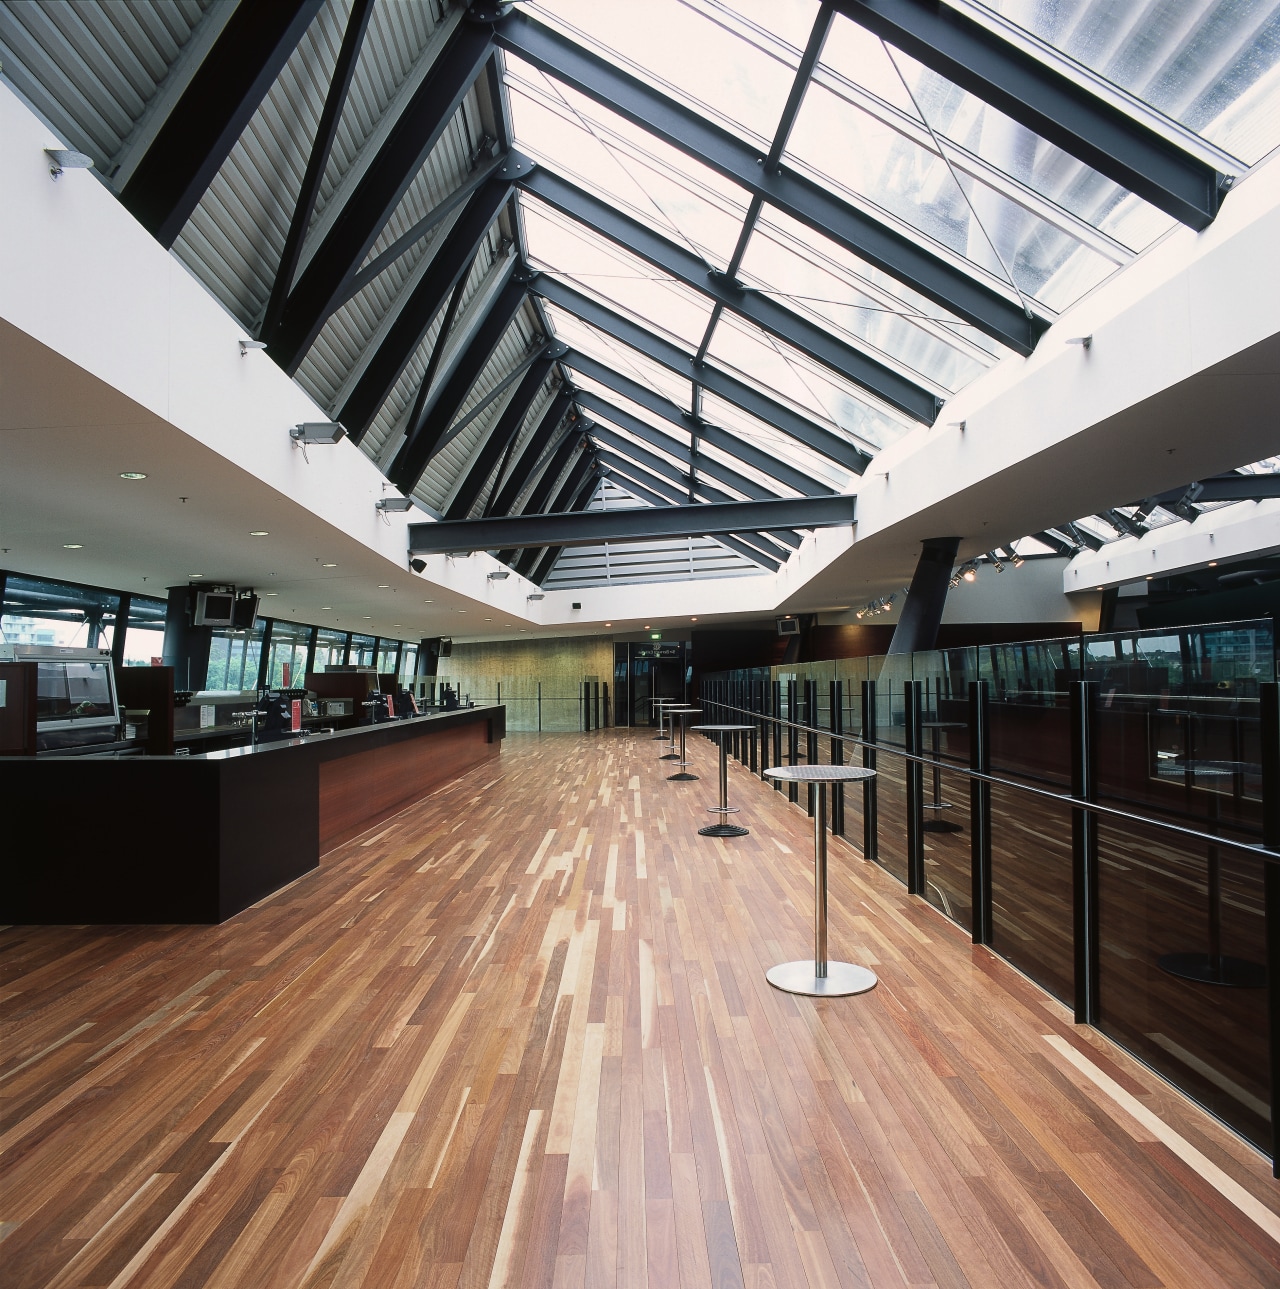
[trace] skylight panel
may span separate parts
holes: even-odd
[[[1230,4],[1191,0],[1157,6],[1117,4],[1110,0],[1047,4],[1040,0],[984,0],[978,5],[1013,22],[1082,70],[1096,73],[1161,114],[1251,166],[1280,144],[1280,4],[1273,0],[1236,0]]]
[[[545,269],[570,282],[589,295],[695,351],[708,323],[713,306],[709,299],[663,277],[656,269],[525,194],[521,199],[530,260],[534,267]]]
[[[741,189],[565,86],[560,85],[508,55],[507,83],[517,148],[670,239],[689,246],[712,266],[722,269],[728,264],[749,200]]]
[[[909,428],[906,420],[870,404],[861,390],[783,343],[727,313],[720,318],[707,356],[774,398],[793,404],[813,419],[835,426],[844,436],[873,451],[899,439]]]
[[[597,0],[544,0],[528,7],[532,14],[606,56],[624,69],[697,109],[715,117],[733,133],[767,143],[771,139],[794,80],[794,65],[767,53],[691,5],[675,0],[646,0],[642,3],[601,3]]]

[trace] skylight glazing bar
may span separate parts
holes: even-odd
[[[1018,303],[963,268],[873,216],[846,203],[817,184],[788,170],[768,174],[758,149],[521,12],[512,12],[495,27],[495,43],[647,130],[875,265],[1021,354],[1028,355],[1049,323],[1044,316],[1028,318]]]

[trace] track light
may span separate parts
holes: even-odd
[[[1021,568],[1025,562],[1025,559],[1019,554],[1014,553],[1013,562],[1013,567],[1016,569]]]
[[[971,583],[976,580],[977,573],[977,569],[976,565],[970,562],[961,569],[961,577],[966,581]]]
[[[1004,571],[1004,565],[995,551],[989,551],[986,555],[987,560],[992,564],[996,572],[1000,573]]]
[[[92,157],[73,149],[45,148],[45,153],[50,161],[50,175],[53,180],[58,180],[66,169],[85,169],[95,166]]]

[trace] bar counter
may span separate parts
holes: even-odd
[[[505,731],[505,706],[479,706],[192,756],[5,758],[0,764],[0,825],[11,842],[0,870],[0,924],[219,923],[318,866],[321,856],[482,762],[498,756]]]

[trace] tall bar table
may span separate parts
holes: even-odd
[[[664,718],[665,708],[680,703],[677,699],[663,697],[663,698],[650,698],[651,706],[656,709],[658,716],[658,732],[653,737],[653,741],[666,741],[667,735],[664,726]]]
[[[729,806],[727,802],[727,750],[728,734],[735,732],[755,732],[754,726],[737,724],[711,724],[691,727],[695,732],[718,733],[719,751],[719,775],[720,797],[718,806],[708,807],[709,811],[721,815],[721,821],[698,829],[700,835],[715,837],[736,837],[750,835],[747,828],[729,823],[725,815],[738,812],[738,808]]]
[[[818,786],[814,814],[815,876],[814,959],[777,964],[766,973],[766,978],[773,987],[794,994],[823,997],[844,996],[865,992],[877,984],[877,976],[867,968],[843,962],[830,962],[827,958],[827,806],[826,787],[827,783],[860,781],[876,777],[876,771],[865,767],[808,764],[776,767],[764,771],[766,775],[779,781],[812,784]]]
[[[674,707],[669,710],[669,718],[679,718],[680,736],[680,747],[677,760],[681,768],[677,773],[667,776],[669,781],[697,781],[699,777],[688,772],[685,768],[689,763],[686,758],[686,728],[688,718],[701,715],[701,709],[692,707]],[[674,744],[674,726],[672,735]],[[669,756],[661,759],[673,759]]]

